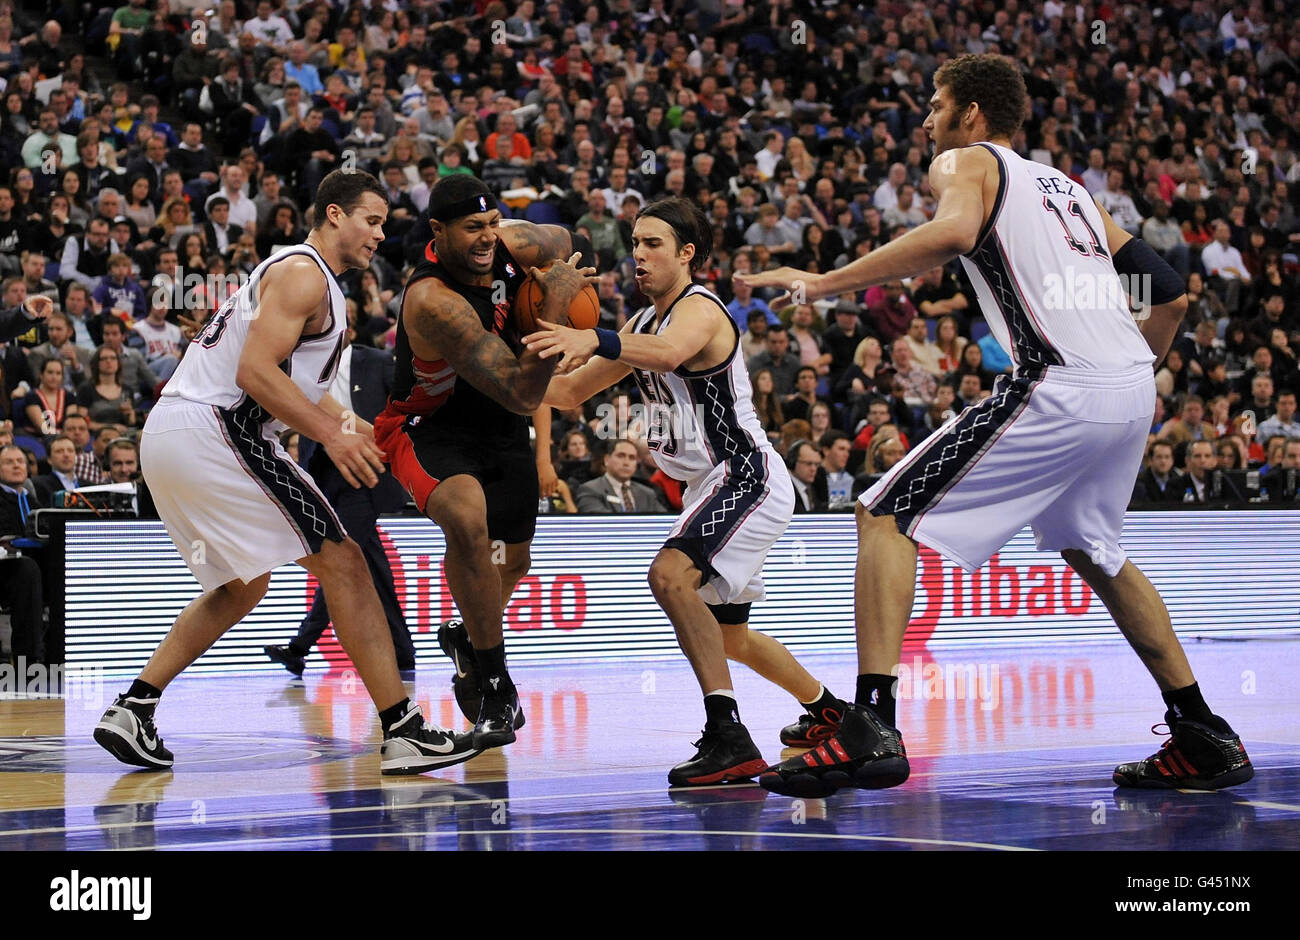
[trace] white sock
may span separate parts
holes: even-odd
[[[819,683],[819,688],[816,696],[811,701],[805,702],[801,701],[800,703],[806,707],[810,707],[818,701],[824,695],[825,691],[824,685]]]

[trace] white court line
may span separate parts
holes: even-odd
[[[668,787],[626,791],[575,792],[559,794],[541,794],[513,797],[508,796],[453,800],[460,805],[468,806],[498,802],[517,804],[531,802],[562,800],[586,800],[609,797],[665,795]],[[289,811],[312,817],[351,813],[380,811],[390,808],[379,804],[366,807],[313,808],[292,807],[277,811],[233,814],[207,817],[204,826],[219,823],[280,819]],[[1045,766],[1055,770],[1095,767],[1097,762],[1071,763],[1002,768],[982,768],[914,773],[908,779],[1033,771],[1043,770]],[[156,822],[99,824],[29,829],[0,830],[0,836],[87,832],[142,826],[153,826]],[[270,793],[227,797],[231,800],[264,796],[310,796],[327,793],[385,791],[401,792],[402,785],[391,785],[386,788],[382,786],[366,786]],[[4,810],[0,813],[66,810],[71,809],[93,809],[100,806],[135,805],[146,802],[166,803],[166,798],[155,801],[129,800],[118,803],[101,803],[31,809]],[[392,808],[398,810],[446,807],[448,802],[444,800],[414,803]],[[444,786],[461,788],[510,782],[508,779],[459,783],[447,780]],[[528,782],[546,781],[566,778],[530,778]],[[1279,804],[1269,804],[1270,808],[1300,809]],[[609,773],[584,775],[593,778],[616,775]],[[989,783],[975,782],[974,786],[989,786]],[[645,808],[641,807],[614,807],[618,809]],[[169,820],[161,819],[156,824],[165,824]],[[184,798],[178,797],[173,800],[183,802]]]
[[[1300,806],[1262,801],[1245,801],[1237,804],[1267,809],[1281,810],[1300,813]],[[1190,792],[1205,792],[1203,791],[1187,791]]]
[[[170,844],[160,847],[167,851],[186,849],[202,849],[255,844],[284,844],[306,841],[389,838],[411,838],[423,835],[496,836],[534,834],[557,835],[608,835],[612,834],[688,836],[748,836],[764,838],[825,839],[845,841],[899,843],[956,848],[1035,852],[1045,850],[1001,844],[918,838],[836,834],[765,832],[733,830],[603,829],[549,829],[541,828],[509,829],[499,828],[490,830],[461,830],[442,833],[435,831],[368,834],[325,834],[201,843]],[[133,847],[106,851],[155,851],[156,847]]]

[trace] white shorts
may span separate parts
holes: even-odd
[[[992,396],[960,413],[923,441],[859,498],[874,515],[893,515],[901,533],[936,550],[969,572],[981,566],[1026,524],[1032,525],[1040,551],[1082,550],[1108,575],[1115,576],[1127,558],[1119,543],[1125,512],[1143,456],[1154,410],[1155,386],[1150,366],[1119,373],[1082,372],[1050,366],[1042,379],[1000,378]]]
[[[279,566],[319,552],[324,540],[342,541],[346,536],[341,522],[315,483],[294,463],[262,419],[268,415],[253,402],[232,411],[176,398],[165,399],[150,412],[140,442],[142,472],[160,517],[179,552],[205,592],[237,579],[247,583]]]
[[[741,604],[763,599],[765,592],[761,571],[768,551],[787,528],[794,509],[794,493],[787,469],[775,452],[768,448],[732,457],[689,485],[683,493],[683,511],[671,531],[665,547],[675,548],[690,556],[704,576],[699,595],[710,605]]]

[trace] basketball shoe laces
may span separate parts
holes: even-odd
[[[152,713],[145,711],[141,708],[132,707],[133,700],[128,699],[123,705],[135,716],[146,738],[158,746],[162,746],[162,740],[158,734],[155,727]]]
[[[1148,758],[1163,774],[1179,777],[1198,776],[1199,772],[1175,742],[1173,735],[1173,728],[1163,721],[1151,726],[1151,733],[1158,735],[1166,734],[1170,735],[1162,744],[1159,750]],[[1164,732],[1157,730],[1162,727],[1166,728]]]

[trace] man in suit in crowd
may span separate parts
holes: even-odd
[[[37,500],[40,507],[49,507],[54,493],[61,490],[72,491],[86,484],[76,476],[77,448],[72,439],[64,434],[59,434],[53,438],[48,449],[48,461],[51,472],[33,478],[37,493]]]
[[[582,513],[664,513],[669,511],[657,489],[633,479],[638,463],[638,453],[635,444],[626,440],[615,441],[604,458],[605,474],[579,487],[575,495],[578,511]]]
[[[28,468],[26,456],[22,449],[11,443],[0,448],[0,596],[9,604],[12,630],[12,651],[16,657],[25,657],[28,663],[45,662],[45,640],[43,618],[44,602],[41,565],[26,552],[19,554],[11,546],[14,539],[21,540],[25,532],[27,517],[33,508],[28,486]]]
[[[1277,466],[1264,475],[1261,481],[1262,488],[1270,503],[1295,501],[1297,497],[1297,481],[1300,477],[1300,438],[1289,438],[1284,445],[1283,458]]]
[[[415,653],[406,621],[397,597],[391,566],[375,525],[380,514],[399,512],[407,502],[407,493],[388,471],[374,488],[353,488],[344,480],[319,444],[300,436],[299,463],[308,469],[341,519],[348,534],[361,547],[381,601],[394,644],[399,671],[412,674],[415,668]],[[329,394],[363,421],[372,421],[385,406],[394,378],[394,360],[390,353],[371,347],[351,345],[342,357]],[[296,636],[287,646],[265,646],[267,656],[295,675],[303,674],[306,656],[331,622],[323,591],[318,586],[311,607]],[[348,328],[349,342],[355,337],[355,329]]]
[[[1181,501],[1185,492],[1186,482],[1183,476],[1174,467],[1174,447],[1169,441],[1159,440],[1151,444],[1148,451],[1148,466],[1139,474],[1135,484],[1132,501],[1140,503],[1154,503],[1174,501]]]
[[[828,511],[827,487],[820,450],[807,440],[799,440],[792,444],[787,455],[787,465],[790,469],[795,498],[794,514]]]
[[[1175,499],[1187,503],[1206,503],[1210,498],[1210,476],[1217,463],[1212,443],[1208,440],[1198,440],[1191,443],[1188,447],[1186,461],[1187,472],[1182,479],[1184,485],[1182,493],[1176,495]]]

